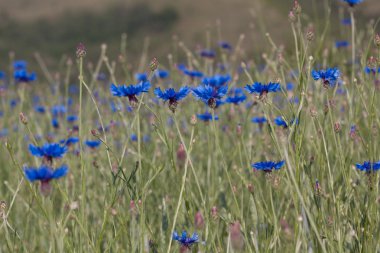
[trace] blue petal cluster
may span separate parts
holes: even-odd
[[[208,77],[204,77],[202,80],[202,84],[206,85],[215,86],[222,86],[226,84],[231,80],[231,76],[227,74],[225,75],[216,74],[216,75]]]
[[[212,119],[212,114],[206,111],[205,113],[201,114],[197,114],[197,118],[203,121],[207,122],[212,120],[213,118]],[[214,120],[218,120],[220,118],[216,115],[214,115]]]
[[[316,81],[321,79],[325,88],[328,88],[328,86],[334,86],[339,78],[340,76],[340,72],[338,68],[328,68],[325,70],[313,70],[312,72],[312,76],[315,81],[316,79]]]
[[[250,120],[254,123],[258,124],[262,124],[268,121],[267,120],[265,117],[255,117]]]
[[[156,96],[164,101],[169,101],[169,106],[170,110],[174,113],[178,104],[178,100],[179,101],[183,99],[189,94],[191,90],[189,87],[186,86],[182,87],[181,87],[177,93],[172,87],[163,91],[159,88],[154,89],[154,93]]]
[[[364,1],[362,0],[342,0],[347,3],[352,7]]]
[[[39,157],[44,157],[49,159],[56,158],[62,158],[63,156],[67,151],[67,147],[65,146],[61,146],[60,144],[56,143],[45,143],[44,145],[39,147],[32,144],[29,145],[29,150],[32,155]]]
[[[270,92],[276,92],[281,90],[281,87],[279,83],[276,83],[270,82],[267,84],[263,84],[259,82],[256,82],[252,85],[247,84],[245,87],[246,90],[250,93],[256,93],[260,95],[261,96],[265,95]]]
[[[147,82],[140,82],[139,84],[126,86],[127,85],[123,85],[117,86],[113,83],[110,88],[111,93],[113,96],[122,97],[128,97],[129,101],[133,104],[138,102],[136,96],[137,96],[143,92],[148,92],[151,86],[150,82],[146,81]]]
[[[252,167],[258,170],[262,170],[268,172],[273,170],[279,170],[285,163],[284,159],[283,161],[274,162],[272,161],[267,161],[259,162],[252,164]]]
[[[371,163],[370,161],[365,161],[363,164],[357,163],[356,166],[357,169],[368,173],[374,171],[376,171],[380,169],[380,161]]]
[[[53,179],[56,179],[60,178],[64,176],[68,173],[68,166],[64,165],[54,170],[45,165],[40,166],[42,167],[36,168],[31,167],[29,168],[24,168],[24,172],[26,177],[29,181],[33,182],[38,180],[43,182],[47,182]]]
[[[211,108],[216,108],[218,99],[219,100],[223,98],[222,97],[226,95],[228,90],[228,86],[226,85],[218,87],[214,87],[210,85],[199,85],[199,86],[193,89],[193,96],[197,99],[201,100]]]
[[[239,88],[237,88],[232,91],[233,96],[229,96],[226,98],[226,102],[228,103],[232,103],[236,105],[237,105],[245,101],[246,99],[246,95],[244,93],[243,89]]]
[[[186,231],[183,231],[181,236],[175,231],[174,230],[172,237],[174,241],[178,241],[181,245],[187,248],[189,248],[194,244],[199,242],[199,237],[197,233],[193,233],[192,236],[188,237]]]
[[[100,146],[101,142],[100,140],[87,140],[83,143],[86,143],[84,144],[90,148],[94,149]]]

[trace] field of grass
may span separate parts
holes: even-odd
[[[380,41],[378,22],[352,22],[361,14],[347,5],[331,5],[325,0],[324,12],[315,14],[312,8],[300,9],[298,5],[286,6],[294,15],[280,21],[292,42],[287,46],[267,32],[268,18],[261,18],[259,7],[255,10],[256,30],[264,42],[256,46],[250,29],[221,47],[223,23],[206,28],[194,23],[199,32],[200,45],[194,49],[174,37],[165,42],[155,42],[168,56],[153,58],[159,54],[148,51],[148,39],[136,41],[137,52],[130,52],[129,37],[123,35],[108,46],[94,36],[99,52],[80,43],[81,30],[72,28],[68,39],[75,45],[61,58],[45,60],[43,50],[33,61],[23,62],[20,53],[10,54],[0,75],[0,252],[281,252],[380,252],[380,196],[379,191],[380,149],[379,142]],[[178,17],[174,9],[145,9],[142,5],[123,21],[135,29],[134,22],[142,25],[154,35],[161,36],[160,29],[174,24]],[[87,18],[100,23],[94,29],[124,33],[115,26],[105,27],[101,18],[87,14]],[[181,94],[160,93],[168,88],[181,89]],[[153,25],[134,13],[144,12]],[[130,54],[140,55],[140,60],[130,61]],[[124,10],[110,9],[107,17]],[[3,30],[12,35],[12,29],[2,26]],[[341,22],[341,18],[349,18],[351,24]],[[40,23],[41,28],[51,24]]]

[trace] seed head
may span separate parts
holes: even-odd
[[[86,49],[83,43],[79,43],[76,50],[76,54],[77,58],[83,58],[86,54]]]

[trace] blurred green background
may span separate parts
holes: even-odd
[[[88,57],[94,59],[98,56],[101,43],[107,43],[111,52],[116,56],[119,51],[121,34],[125,32],[128,36],[128,50],[130,59],[135,59],[141,55],[143,39],[149,37],[149,55],[164,57],[169,53],[173,44],[173,35],[177,35],[178,39],[184,41],[189,48],[206,47],[206,30],[209,29],[213,45],[218,41],[216,25],[220,19],[222,39],[235,44],[240,34],[244,33],[246,37],[245,42],[251,50],[262,50],[265,45],[265,32],[269,32],[278,44],[286,44],[290,37],[290,29],[287,18],[288,13],[292,5],[293,0],[211,0],[207,1],[195,0],[145,0],[139,1],[99,0],[0,0],[0,59],[8,58],[9,51],[15,52],[17,59],[23,58],[28,59],[32,58],[34,52],[39,52],[51,65],[66,54],[74,57],[75,49],[78,42],[83,42],[88,49]],[[327,4],[333,6],[331,20],[339,28],[339,18],[344,17],[348,18],[347,6],[340,0],[300,0],[307,21],[323,23],[326,16],[323,6]],[[356,8],[356,15],[362,24],[380,16],[380,0],[367,0]],[[332,39],[349,39],[338,37]]]

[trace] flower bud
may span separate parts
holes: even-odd
[[[83,43],[79,43],[76,50],[76,54],[77,58],[83,58],[86,54],[86,49]]]
[[[23,114],[23,113],[22,111],[19,115],[19,118],[21,122],[25,125],[27,125],[28,121],[27,117]]]

